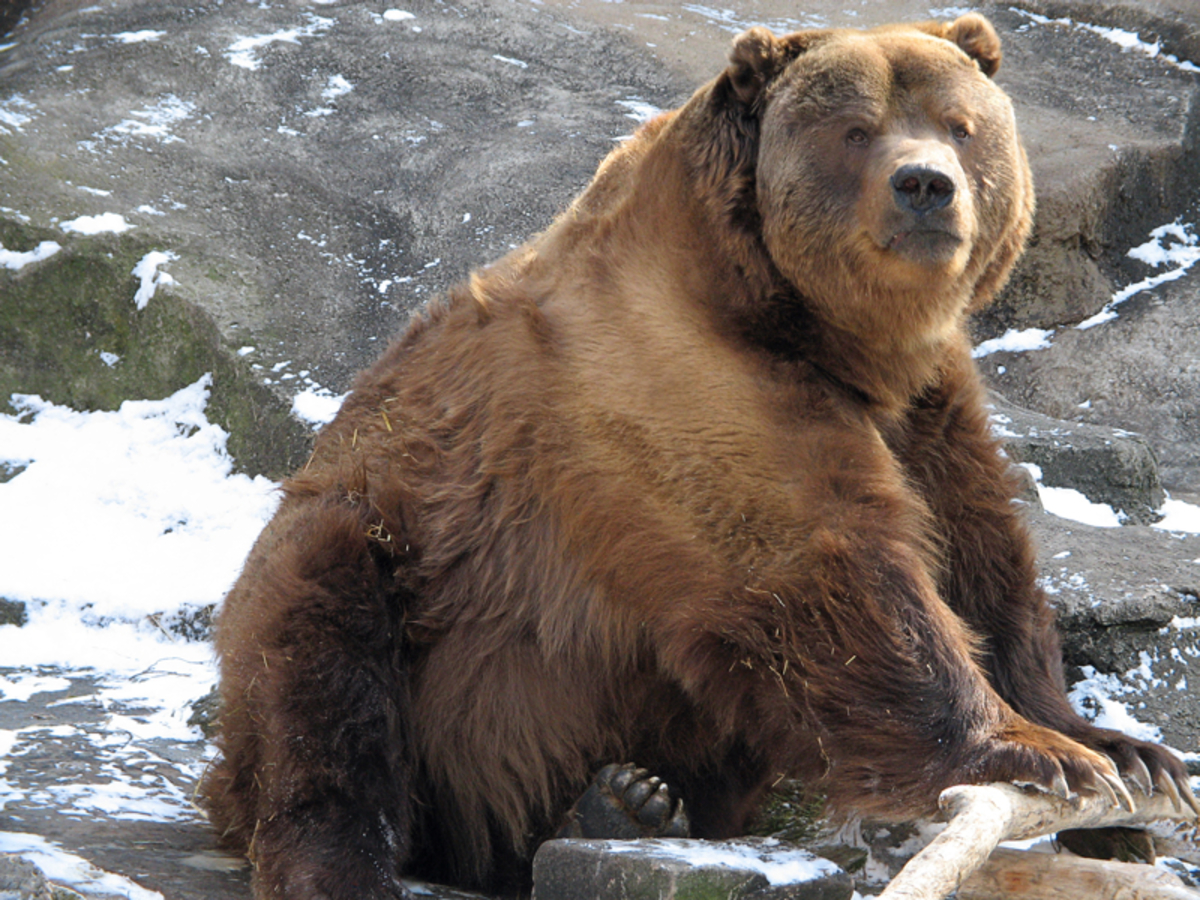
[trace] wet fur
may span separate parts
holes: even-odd
[[[522,882],[530,856],[603,764],[633,760],[660,776],[685,800],[696,837],[737,835],[769,786],[782,776],[800,777],[839,808],[897,816],[930,812],[940,789],[962,781],[1022,780],[1051,784],[1060,765],[1072,787],[1086,790],[1108,762],[1064,734],[1119,756],[1139,751],[1153,769],[1172,766],[1165,752],[1090,728],[1067,705],[1051,613],[1035,583],[1034,554],[1017,510],[1008,466],[990,432],[962,320],[1001,286],[1027,235],[1034,203],[1027,168],[1010,119],[997,125],[1002,158],[978,160],[992,193],[974,199],[977,239],[959,272],[915,278],[902,261],[864,270],[841,261],[848,234],[821,217],[843,198],[815,196],[764,218],[761,183],[797,161],[763,154],[762,115],[787,88],[793,60],[861,37],[811,31],[776,40],[759,28],[738,41],[729,68],[680,110],[657,118],[604,161],[590,187],[547,232],[435,302],[356,384],[337,419],[320,433],[309,465],[285,483],[283,504],[255,547],[219,618],[223,755],[204,786],[213,819],[225,841],[249,852],[258,897],[401,897],[400,871],[482,887]],[[941,79],[991,75],[1000,47],[976,15],[949,26],[883,30],[868,40],[926,55]]]

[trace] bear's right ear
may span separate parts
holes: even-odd
[[[982,15],[975,13],[968,13],[949,23],[935,22],[923,23],[917,26],[921,30],[954,43],[976,62],[983,73],[990,78],[994,77],[999,69],[1002,57],[1000,38],[991,23]]]
[[[821,33],[812,31],[798,32],[777,39],[767,28],[756,26],[739,35],[734,40],[725,74],[732,89],[739,101],[747,106],[753,105],[763,90],[789,63],[812,45]]]

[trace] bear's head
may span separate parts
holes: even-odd
[[[756,230],[774,267],[828,323],[865,338],[886,335],[889,341],[926,340],[957,326],[966,310],[984,305],[1004,283],[1028,236],[1033,212],[1032,182],[1007,95],[991,80],[1000,63],[1000,39],[986,18],[970,13],[953,22],[888,27],[870,31],[814,30],[778,38],[758,27],[736,38],[729,65],[709,95],[739,136],[747,204],[754,205]]]

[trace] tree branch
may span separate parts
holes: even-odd
[[[1197,819],[1191,808],[1176,809],[1169,796],[1160,790],[1150,797],[1139,796],[1137,808],[1133,812],[1114,805],[1101,794],[1080,795],[1067,802],[1052,794],[1021,789],[1005,783],[980,786],[966,785],[947,788],[939,798],[939,806],[949,821],[947,828],[908,863],[879,896],[877,900],[943,900],[982,866],[1001,841],[1033,838],[1067,829],[1143,825],[1166,818],[1192,822]]]

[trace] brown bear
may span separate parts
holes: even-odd
[[[991,434],[963,320],[999,290],[1026,241],[1034,206],[1031,178],[1006,94],[992,82],[1001,54],[992,26],[973,13],[948,24],[806,31],[778,38],[757,27],[736,39],[728,67],[679,109],[657,117],[604,160],[589,187],[548,230],[431,306],[358,381],[255,546],[219,617],[223,755],[204,785],[214,823],[251,858],[259,898],[400,898],[402,872],[485,887],[518,882],[534,848],[554,833],[604,833],[606,815],[615,833],[685,833],[714,839],[738,834],[770,786],[789,776],[826,795],[833,808],[894,817],[930,813],[941,789],[960,782],[1022,782],[1060,793],[1097,790],[1130,803],[1119,775],[1191,799],[1184,768],[1168,750],[1087,724],[1067,704],[1052,614],[1040,590],[1008,463]]]

